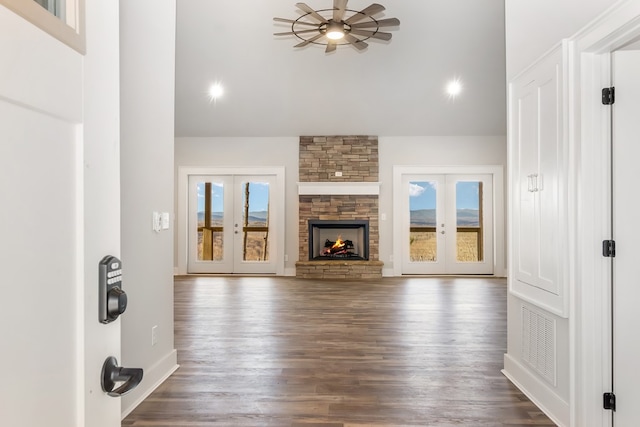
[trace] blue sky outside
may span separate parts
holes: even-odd
[[[249,206],[251,212],[268,211],[269,189],[268,183],[250,182]],[[212,182],[211,189],[212,213],[221,213],[224,211],[223,200],[224,193],[223,183],[219,182]],[[204,212],[205,188],[205,183],[203,182],[197,184],[197,191],[198,203],[197,208],[198,212]],[[242,195],[244,198],[244,184],[243,182],[242,191]]]
[[[426,181],[415,181],[409,183],[410,220],[411,224],[418,226],[427,226],[432,227],[436,225],[436,203],[437,183]],[[480,227],[479,206],[480,199],[479,196],[480,182],[476,181],[458,181],[456,184],[456,222],[458,226],[476,227]]]
[[[419,182],[409,182],[410,188],[409,192],[410,200],[410,211],[429,209],[436,209],[436,182],[421,181]],[[456,209],[468,209],[479,210],[479,182],[475,181],[460,181],[456,183]]]

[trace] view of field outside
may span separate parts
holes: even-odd
[[[410,258],[411,262],[437,262],[436,207],[437,182],[423,181],[420,182],[410,182],[409,200],[410,218]],[[480,207],[481,182],[473,181],[458,181],[456,185],[456,219],[457,227],[464,227],[466,231],[456,231],[457,260],[463,262],[478,262],[478,239],[480,228]]]
[[[224,198],[224,185],[220,182],[212,182],[210,194],[211,211],[210,226],[214,230],[206,230],[201,227],[205,227],[205,183],[197,183],[198,206],[197,210],[198,228],[198,260],[208,260],[219,261],[223,260],[224,238],[223,221],[225,213]],[[246,184],[248,184],[249,198],[249,208],[246,227],[268,227],[269,187],[267,183],[255,182],[250,182],[242,184],[242,204],[236,208],[242,210],[242,220],[238,225],[241,230],[245,225]],[[244,251],[244,261],[269,261],[269,250],[268,231],[246,231],[246,247]],[[205,256],[204,252],[205,233],[209,233],[212,242],[211,247],[212,252],[211,256]],[[245,238],[243,234],[239,244],[245,246]]]
[[[436,183],[427,181],[410,182],[410,225],[413,229],[410,233],[410,258],[412,262],[433,262],[437,260],[436,218]],[[457,227],[464,227],[465,231],[457,231],[456,241],[457,249],[457,260],[464,262],[478,262],[478,239],[480,227],[479,207],[482,182],[473,181],[458,181],[456,185],[456,217]],[[212,182],[210,188],[211,217],[209,230],[203,229],[205,225],[205,182],[197,183],[198,207],[198,260],[222,261],[224,247],[223,218],[225,213],[224,198],[224,185],[220,182]],[[249,207],[247,227],[268,227],[269,187],[267,183],[249,182]],[[268,261],[269,251],[268,231],[247,231],[244,261]],[[203,253],[206,232],[211,242],[212,255],[205,257]],[[240,227],[244,226],[244,208],[246,200],[245,182],[242,187],[242,205],[236,209],[242,209],[242,221]],[[241,241],[244,246],[244,234]]]

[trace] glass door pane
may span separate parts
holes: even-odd
[[[403,229],[402,238],[403,242],[402,263],[403,274],[439,274],[444,273],[445,265],[444,202],[444,175],[404,175],[403,180]]]
[[[483,182],[479,181],[458,181],[456,184],[456,222],[456,260],[459,262],[474,262],[483,261],[482,214],[482,200]]]
[[[198,260],[220,261],[223,259],[224,245],[224,229],[223,225],[224,211],[224,182],[196,182],[197,200],[197,216],[198,226],[197,230],[198,236]]]
[[[447,253],[447,274],[493,274],[493,191],[492,176],[484,174],[450,174],[446,176],[447,200],[447,223],[451,225],[447,230],[446,254]]]
[[[243,190],[242,201],[243,208],[242,213],[242,244],[243,248],[242,253],[242,257],[243,261],[249,261],[260,262],[269,261],[269,182],[258,182],[244,181],[240,184]]]
[[[65,1],[61,0],[33,0],[38,4],[47,10],[55,16],[64,20],[64,11]]]
[[[190,175],[188,182],[189,188],[188,199],[189,203],[188,220],[188,256],[187,269],[189,273],[231,273],[233,269],[233,219],[229,213],[233,205],[230,191],[233,186],[233,177],[229,176]]]
[[[235,210],[234,221],[234,273],[250,273],[254,274],[275,273],[277,269],[275,250],[277,246],[274,239],[276,230],[272,229],[271,224],[275,224],[274,199],[278,195],[273,193],[276,182],[276,177],[272,175],[254,175],[246,176],[236,175],[234,179],[234,206]]]
[[[436,200],[437,186],[437,182],[433,181],[409,181],[409,205],[410,223],[409,246],[409,256],[411,262],[435,262],[438,258],[438,246],[436,228],[436,212],[437,204]]]

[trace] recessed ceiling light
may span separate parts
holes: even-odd
[[[461,93],[463,88],[462,85],[461,81],[457,78],[455,78],[448,83],[446,87],[446,92],[451,98],[455,98],[457,96]]]
[[[208,94],[211,101],[214,101],[223,96],[224,92],[224,90],[223,86],[219,83],[214,83],[209,87]]]

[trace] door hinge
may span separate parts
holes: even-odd
[[[616,409],[616,403],[615,394],[613,393],[604,393],[603,396],[603,408],[606,410],[610,410],[615,411]]]
[[[615,242],[614,240],[605,240],[602,242],[603,256],[606,257],[615,257],[616,253]]]
[[[607,88],[603,88],[602,91],[602,103],[605,105],[610,105],[614,104],[615,100],[615,89],[614,87],[611,87]]]

